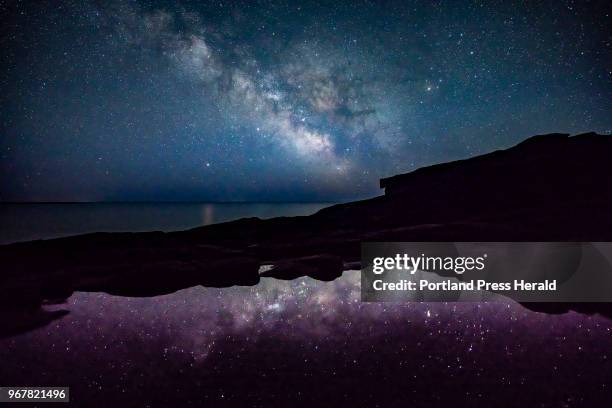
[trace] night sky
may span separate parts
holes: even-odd
[[[195,200],[254,200],[259,201],[342,200],[378,194],[378,178],[510,146],[535,133],[596,131],[609,134],[612,128],[610,6],[603,2],[413,2],[331,2],[324,4],[289,2],[135,2],[111,1],[2,3],[1,75],[0,201]]]

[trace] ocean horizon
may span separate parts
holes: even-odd
[[[0,203],[0,245],[33,240],[57,238],[95,232],[113,232],[176,231],[225,222],[247,217],[269,218],[283,216],[303,216],[312,214],[325,207],[335,204],[334,202],[175,202],[126,201],[128,202],[36,202]]]

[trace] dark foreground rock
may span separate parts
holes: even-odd
[[[333,280],[341,276],[344,269],[344,264],[342,260],[339,256],[327,255],[315,255],[305,257],[281,260],[275,261],[269,270],[262,271],[259,276],[266,277],[271,277],[284,280],[292,280],[303,276],[307,276],[318,280],[327,281]]]
[[[16,329],[7,316],[15,316],[22,311],[36,311],[43,302],[65,299],[74,291],[98,291],[127,296],[154,296],[197,285],[220,287],[257,284],[261,276],[289,279],[306,276],[322,280],[336,279],[346,267],[359,261],[361,241],[612,241],[612,137],[589,133],[571,137],[565,134],[552,134],[533,137],[512,148],[464,160],[427,167],[413,172],[381,180],[385,195],[366,200],[332,206],[307,217],[276,218],[267,220],[250,218],[172,233],[97,233],[65,238],[0,246],[0,309],[4,310],[3,333],[13,333]],[[607,304],[541,304],[528,307],[553,312],[575,311],[612,315]],[[261,265],[268,265],[260,275]]]

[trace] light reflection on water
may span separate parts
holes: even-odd
[[[66,304],[52,307],[69,309],[69,314],[45,327],[10,338],[0,339],[0,383],[55,384],[69,385],[83,406],[108,406],[108,400],[122,405],[128,397],[139,401],[169,399],[163,406],[207,406],[206,402],[231,399],[240,407],[247,398],[273,399],[279,396],[299,401],[315,387],[330,396],[359,394],[356,398],[368,399],[364,406],[374,406],[381,394],[370,394],[367,387],[355,389],[354,385],[376,383],[375,388],[392,394],[396,389],[405,390],[406,397],[429,398],[432,394],[440,401],[466,395],[483,395],[490,404],[515,394],[519,383],[535,407],[553,400],[552,406],[561,406],[569,392],[573,398],[605,398],[606,380],[612,373],[605,353],[612,348],[611,323],[603,318],[570,313],[558,316],[531,312],[514,303],[361,303],[358,271],[349,271],[333,282],[319,282],[306,277],[289,282],[265,278],[256,286],[219,289],[196,287],[153,298],[127,298],[98,293],[75,293]],[[453,378],[441,388],[440,379]],[[547,387],[539,386],[542,378],[547,378]],[[271,402],[260,406],[276,406]]]
[[[287,282],[264,277],[258,285],[251,287],[212,288],[194,287],[171,294],[152,298],[128,298],[99,293],[75,293],[66,304],[51,307],[70,310],[69,314],[49,326],[22,336],[39,340],[95,342],[95,336],[103,333],[110,338],[134,337],[145,343],[149,339],[163,337],[166,347],[183,349],[191,353],[195,359],[201,361],[219,338],[246,333],[255,341],[258,334],[274,332],[278,335],[302,338],[344,338],[357,332],[363,335],[371,334],[369,327],[376,326],[379,331],[381,323],[390,330],[399,327],[417,327],[441,331],[458,329],[470,337],[478,326],[500,331],[511,329],[514,337],[522,331],[529,334],[535,326],[539,327],[537,336],[557,335],[573,327],[578,320],[587,325],[607,322],[604,318],[582,316],[574,313],[556,316],[532,312],[513,302],[499,303],[366,303],[360,302],[360,276],[358,271],[346,271],[343,277],[332,282],[321,282],[306,277]],[[89,339],[83,337],[88,334],[94,336]]]

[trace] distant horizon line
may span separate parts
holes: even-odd
[[[226,200],[143,200],[103,201],[105,200],[97,201],[0,201],[0,205],[7,204],[148,204],[166,203],[185,204],[195,204],[199,203],[216,204],[292,204],[339,203],[355,200],[353,199],[343,199],[339,200],[305,201],[300,200],[294,201],[280,201],[276,200],[266,201],[242,201],[236,200],[232,201]]]

